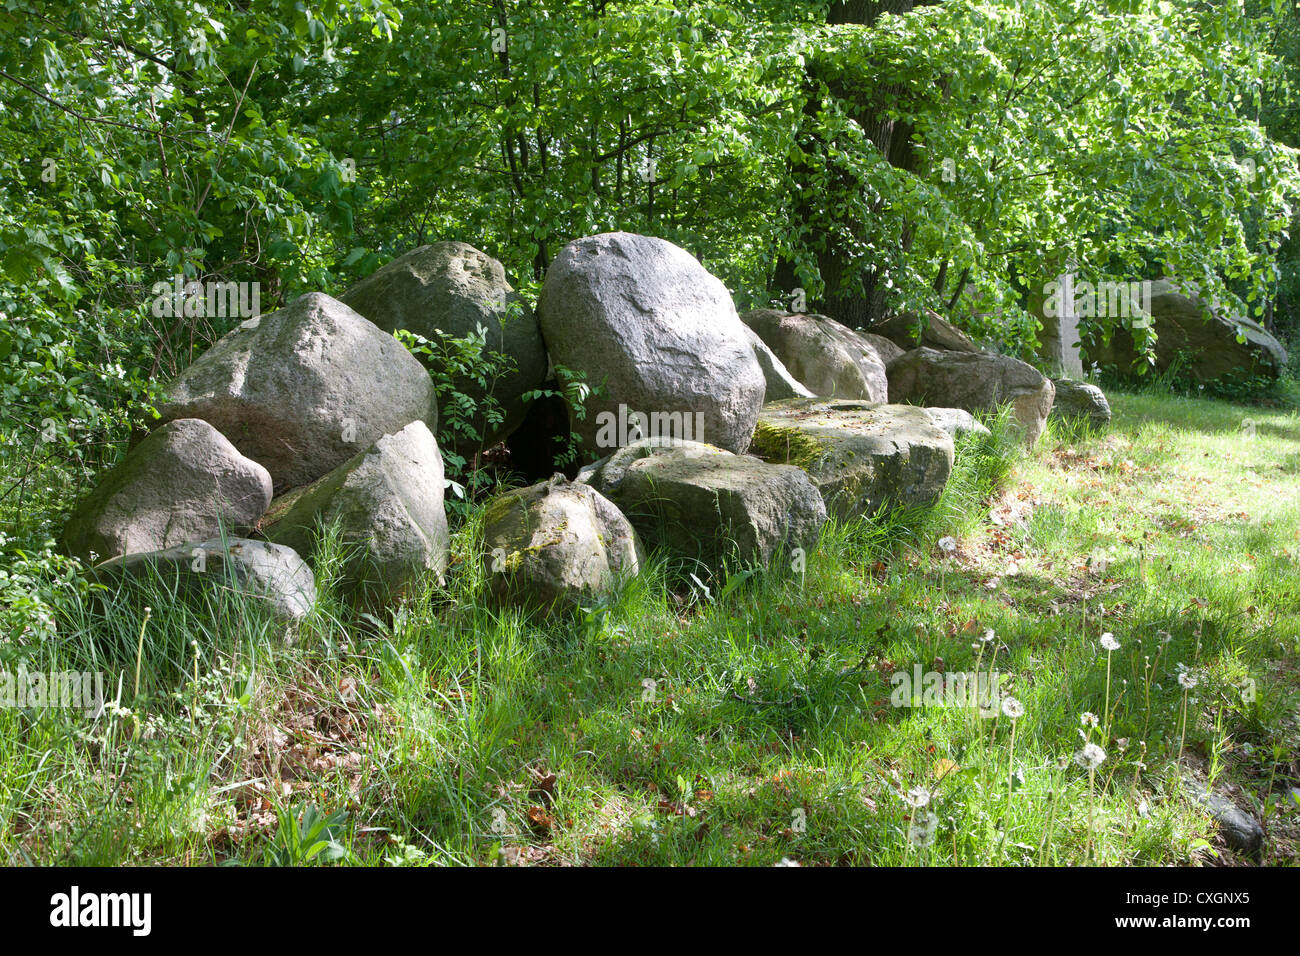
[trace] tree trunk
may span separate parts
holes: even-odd
[[[829,247],[818,252],[818,267],[826,289],[816,308],[852,328],[870,325],[884,317],[887,307],[886,291],[880,274],[872,269],[856,279],[848,278],[859,268],[847,251]],[[918,159],[912,140],[913,129],[910,124],[887,117],[881,103],[904,92],[900,87],[886,86],[876,91],[874,96],[853,100],[853,94],[829,84],[831,95],[848,102],[848,113],[866,132],[871,141],[890,164],[905,171],[915,170]],[[826,21],[830,24],[873,24],[885,13],[901,15],[937,0],[848,0],[831,4]],[[808,226],[824,218],[824,212],[806,195],[795,204],[793,215],[796,222]],[[783,292],[798,284],[793,262],[780,261],[773,281]],[[814,77],[809,77],[809,101],[804,111],[810,122],[816,110]],[[903,237],[903,252],[911,246],[912,232],[909,227]],[[797,165],[792,171],[793,178],[800,179]]]

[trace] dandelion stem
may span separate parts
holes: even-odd
[[[147,624],[151,617],[151,608],[145,607],[138,640],[137,657],[135,673],[134,692],[133,697],[138,698],[140,686],[144,636]]]
[[[1089,767],[1089,836],[1087,848],[1085,854],[1085,859],[1091,857],[1095,863],[1094,849],[1095,829],[1095,814],[1096,798],[1094,785],[1095,779],[1095,768]]]
[[[1184,687],[1182,706],[1180,733],[1180,744],[1178,754],[1177,763],[1181,764],[1184,750],[1187,715],[1187,705],[1189,689]]]
[[[1105,723],[1103,727],[1103,735],[1104,741],[1109,741],[1109,729],[1111,718],[1111,704],[1109,694],[1111,683],[1111,659],[1112,653],[1108,648],[1107,653],[1107,661],[1105,695]]]
[[[1013,718],[1010,725],[1012,725],[1009,749],[1008,786],[1008,801],[1010,801],[1013,790],[1014,782],[1014,757],[1017,725],[1017,721]]]

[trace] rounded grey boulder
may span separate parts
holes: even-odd
[[[229,590],[252,598],[263,605],[273,618],[283,623],[296,623],[308,615],[317,599],[313,572],[293,549],[270,542],[240,538],[215,538],[205,541],[188,543],[163,550],[122,556],[95,567],[92,572],[96,578],[118,579],[153,574],[165,588],[190,593],[203,588]]]
[[[883,403],[889,397],[885,365],[873,344],[862,336],[828,317],[810,313],[787,313],[771,309],[759,309],[745,313],[741,318],[771,349],[788,371],[814,395],[829,398],[859,399]],[[796,396],[769,395],[767,401]]]
[[[277,494],[318,479],[379,439],[417,420],[436,430],[437,416],[433,384],[423,366],[397,340],[345,305],[323,294],[310,292],[274,313],[249,319],[221,339],[171,383],[159,411],[164,422],[182,418],[199,418],[212,424],[246,456],[263,465],[270,474]]]
[[[567,482],[561,474],[547,481],[503,495],[486,505],[484,526],[485,560],[492,595],[499,601],[529,608],[575,607],[584,600],[610,593],[620,582],[638,573],[643,558],[640,543],[630,523],[614,504],[590,486]]]
[[[340,300],[387,332],[405,329],[436,343],[477,334],[480,327],[486,334],[486,351],[499,354],[507,365],[488,389],[466,378],[457,382],[458,389],[475,400],[481,412],[471,421],[479,439],[457,436],[454,446],[462,455],[494,445],[521,425],[526,409],[522,395],[541,386],[547,375],[548,358],[538,322],[531,309],[509,284],[501,262],[463,242],[443,241],[414,248],[350,288]],[[498,403],[505,419],[493,426],[482,410],[489,396]]]
[[[1086,420],[1095,427],[1104,427],[1110,423],[1112,414],[1107,398],[1100,388],[1092,384],[1066,379],[1052,379],[1055,390],[1055,397],[1050,417],[1066,419]]]
[[[104,560],[139,552],[151,552],[225,533],[237,533],[254,527],[271,502],[272,480],[265,467],[241,455],[238,449],[210,424],[196,419],[182,419],[170,422],[150,433],[101,479],[71,517],[64,530],[62,544],[68,553],[86,560]]]
[[[603,393],[585,401],[586,417],[571,421],[587,452],[598,452],[597,436],[604,420],[630,414],[700,421],[702,433],[689,435],[728,450],[741,451],[748,445],[765,391],[764,375],[750,347],[726,287],[686,251],[665,240],[626,233],[608,233],[574,241],[563,248],[548,268],[537,307],[543,336],[554,363],[585,373],[588,385],[603,387]]]

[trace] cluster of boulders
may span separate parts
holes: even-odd
[[[511,448],[547,449],[558,424],[579,436],[587,467],[500,495],[483,510],[483,563],[492,600],[527,607],[573,606],[638,573],[650,547],[712,572],[733,562],[765,563],[814,548],[828,514],[845,521],[891,506],[925,506],[941,495],[953,464],[955,437],[985,430],[973,415],[1009,405],[1031,443],[1041,432],[1056,395],[1074,394],[1018,360],[982,351],[936,315],[916,342],[916,317],[901,317],[875,331],[854,331],[824,316],[761,309],[738,316],[727,288],[687,252],[662,239],[615,232],[577,240],[561,250],[546,274],[535,314],[511,288],[499,262],[464,243],[442,242],[418,248],[385,266],[337,299],[313,292],[270,314],[249,319],[215,344],[166,388],[157,424],[81,503],[64,531],[64,548],[93,564],[96,575],[160,573],[253,594],[280,620],[296,621],[311,610],[321,557],[329,554],[340,592],[372,608],[396,602],[447,568],[449,543],[437,404],[429,368],[390,333],[403,328],[430,343],[422,361],[437,364],[441,347],[470,335],[506,361],[489,385],[468,376],[455,384],[471,407],[455,409],[464,427],[444,437],[462,457],[504,439]],[[529,400],[561,369],[583,376],[589,388],[581,408]],[[1083,415],[1098,411],[1086,396],[1076,400]]]
[[[315,602],[315,577],[308,563],[322,528],[339,528],[344,559],[339,588],[366,601],[386,602],[429,571],[440,572],[446,565],[448,534],[443,502],[442,458],[434,437],[438,411],[428,371],[396,339],[336,299],[313,292],[274,313],[248,319],[216,343],[166,388],[157,426],[104,476],[76,510],[62,534],[65,550],[95,565],[96,576],[152,571],[189,584],[208,581],[262,598],[274,617],[291,622],[303,617]]]

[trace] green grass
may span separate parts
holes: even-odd
[[[950,487],[936,509],[829,527],[802,574],[782,566],[700,588],[683,585],[681,569],[660,558],[616,598],[550,623],[482,610],[475,522],[458,531],[448,590],[430,589],[387,621],[355,617],[329,597],[289,647],[256,609],[225,594],[196,609],[154,589],[83,601],[72,586],[54,591],[58,638],[9,642],[8,667],[103,670],[121,707],[95,720],[67,711],[0,710],[0,862],[42,864],[344,862],[363,864],[829,864],[1162,865],[1236,861],[1188,792],[1187,780],[1211,778],[1267,818],[1266,864],[1294,864],[1300,807],[1274,798],[1299,784],[1296,663],[1300,645],[1300,414],[1210,400],[1114,393],[1115,427],[1099,436],[1053,426],[1031,456],[1015,453],[1003,421],[988,439],[961,447]],[[993,669],[1026,712],[1014,723],[954,707],[891,707],[891,672]],[[908,840],[916,811],[902,797],[920,789],[937,819],[932,842]],[[1073,762],[1085,735],[1108,751],[1093,778]],[[1177,665],[1194,668],[1198,685],[1184,696]],[[320,578],[327,592],[338,562],[330,547]],[[132,697],[142,623],[141,693]],[[1104,631],[1122,645],[1109,658],[1109,699]],[[1086,711],[1106,726],[1081,727]]]

